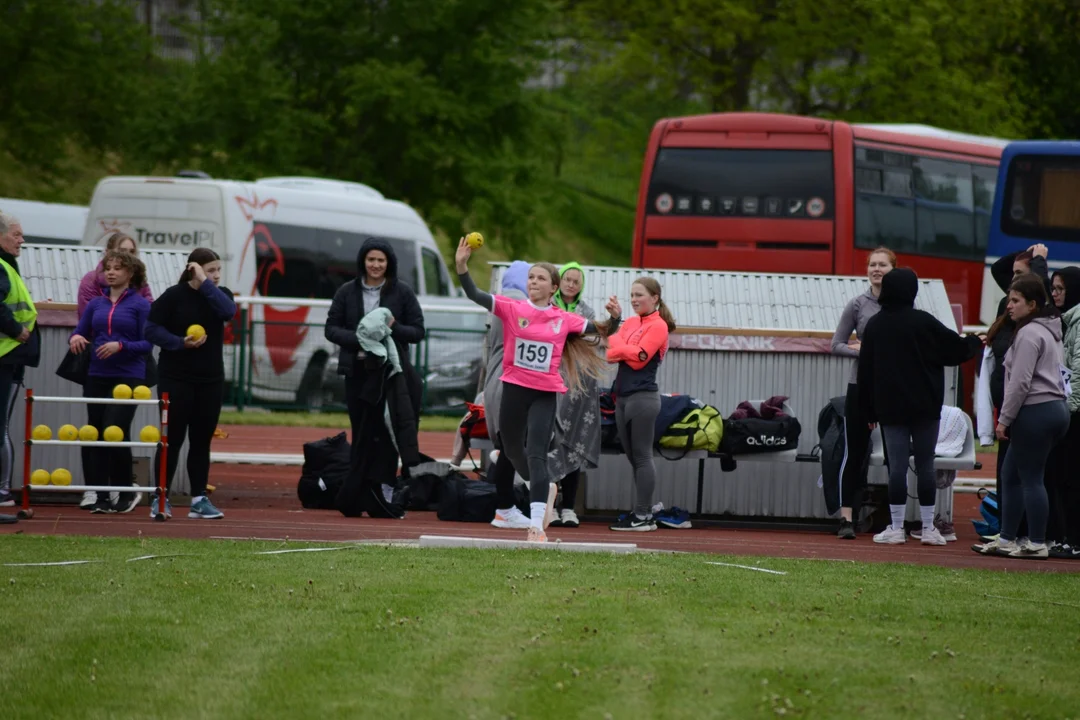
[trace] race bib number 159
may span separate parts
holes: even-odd
[[[553,344],[544,342],[534,341],[517,338],[515,343],[514,360],[514,366],[542,373],[548,373],[551,367]]]

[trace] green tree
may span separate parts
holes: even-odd
[[[369,183],[389,196],[407,201],[454,238],[466,223],[500,236],[513,247],[523,249],[536,232],[533,222],[542,171],[536,150],[544,130],[535,92],[525,86],[547,54],[552,7],[544,0],[504,3],[493,0],[398,0],[394,2],[338,0],[299,3],[292,0],[212,0],[208,32],[222,40],[220,52],[201,57],[171,88],[176,115],[153,119],[161,128],[153,143],[144,140],[143,149],[158,159],[197,165],[214,174],[312,173]]]
[[[5,151],[25,166],[50,175],[71,150],[71,144],[100,151],[119,147],[127,141],[130,115],[139,111],[153,82],[153,67],[147,61],[153,48],[145,28],[137,22],[130,2],[119,0],[71,0],[67,2],[36,2],[32,0],[7,0],[0,8],[0,133]]]

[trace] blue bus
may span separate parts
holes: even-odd
[[[992,211],[980,309],[980,320],[988,325],[995,320],[998,303],[1003,293],[991,276],[990,268],[995,261],[1006,255],[1028,249],[1032,244],[1041,243],[1048,247],[1048,265],[1052,271],[1070,265],[1080,265],[1080,141],[1019,141],[1008,144],[1002,153]]]

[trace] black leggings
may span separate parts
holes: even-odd
[[[845,453],[842,464],[840,482],[840,506],[846,508],[854,508],[860,503],[863,491],[867,484],[867,471],[871,440],[871,432],[868,421],[863,412],[859,401],[858,386],[853,383],[848,385],[845,401]]]
[[[911,426],[897,425],[881,425],[884,445],[887,449],[889,476],[888,492],[890,505],[906,505],[908,494],[907,476],[909,456],[913,453],[917,480],[917,490],[919,505],[925,507],[934,505],[936,501],[936,473],[934,465],[940,420],[922,421]]]
[[[87,404],[88,424],[98,429],[99,444],[82,448],[83,469],[87,484],[103,486],[132,485],[132,453],[129,447],[112,447],[104,441],[104,430],[110,426],[117,426],[124,432],[123,441],[131,441],[131,426],[137,407],[133,405]],[[144,383],[143,379],[123,378],[110,378],[89,376],[83,387],[83,398],[112,398],[114,386],[125,383],[131,388]]]
[[[516,472],[530,482],[530,502],[547,502],[550,483],[547,470],[547,457],[553,435],[556,415],[556,393],[527,388],[504,381],[500,407],[499,434],[503,448],[500,456],[505,455]]]
[[[562,479],[561,484],[561,497],[560,510],[574,510],[579,482],[581,470],[573,470]]]
[[[1021,515],[1026,511],[1031,542],[1039,543],[1045,542],[1049,509],[1045,481],[1046,464],[1052,448],[1066,436],[1070,422],[1070,416],[1064,400],[1056,400],[1022,407],[1009,429],[1010,445],[1003,466],[1004,486],[1007,490],[1002,507],[1002,522],[1001,539],[1017,540]]]
[[[162,377],[158,389],[159,399],[164,392],[169,394],[167,473],[167,486],[170,490],[179,459],[179,454],[186,436],[189,443],[187,459],[187,472],[190,482],[190,494],[193,498],[205,495],[208,482],[211,443],[221,412],[224,388],[222,382],[208,383],[191,383]],[[160,464],[160,450],[150,476],[156,479]]]

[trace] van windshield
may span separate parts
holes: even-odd
[[[338,288],[357,275],[357,255],[365,239],[372,236],[363,234],[274,223],[258,223],[256,235],[257,271],[257,288],[263,296],[326,299],[332,299]],[[407,239],[380,237],[392,247],[397,257],[399,278],[418,293],[418,285],[415,242]]]

